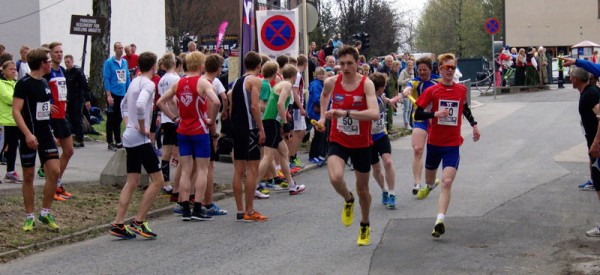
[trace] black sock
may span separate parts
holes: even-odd
[[[142,225],[143,223],[143,221],[139,221],[133,220],[133,223],[137,225]]]
[[[370,226],[370,223],[362,223],[361,221],[360,226],[363,227]]]
[[[346,201],[346,202],[350,203],[354,202],[354,198],[352,193],[350,191],[351,199]]]
[[[161,168],[163,176],[164,181],[166,182],[170,180],[170,165],[168,160],[162,160],[161,163]]]
[[[120,224],[113,224],[117,227],[120,228],[124,228],[124,224],[122,223]]]

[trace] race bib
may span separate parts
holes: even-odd
[[[372,134],[378,134],[384,132],[385,127],[384,123],[384,119],[382,118],[381,118],[376,121],[373,122],[372,127]]]
[[[58,93],[58,100],[61,101],[67,101],[67,89],[66,82],[65,78],[61,78],[56,81]]]
[[[337,130],[347,135],[359,135],[360,133],[360,129],[359,120],[347,117],[339,117],[337,121]]]
[[[47,102],[38,102],[36,106],[36,117],[35,115],[36,120],[40,121],[43,120],[49,120],[50,118],[50,101],[45,101]]]
[[[123,69],[118,69],[120,70],[116,70],[117,79],[118,83],[126,83],[126,71]]]
[[[445,100],[441,99],[439,102],[439,108],[438,110],[448,109],[450,114],[446,117],[439,117],[438,120],[438,125],[457,126],[458,126],[459,110],[459,101],[453,100]]]

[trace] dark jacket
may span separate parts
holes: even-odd
[[[67,92],[68,90],[67,98],[68,102],[85,102],[90,101],[91,97],[86,77],[81,70],[77,67],[72,67],[74,68],[66,70],[65,76],[67,84]]]

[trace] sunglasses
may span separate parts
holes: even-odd
[[[456,66],[450,65],[443,65],[439,66],[440,69],[447,70],[455,70],[456,68]]]

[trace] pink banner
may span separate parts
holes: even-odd
[[[223,21],[220,26],[219,29],[216,41],[216,48],[215,48],[218,52],[219,47],[221,44],[225,35],[226,29],[228,25],[228,21]]]

